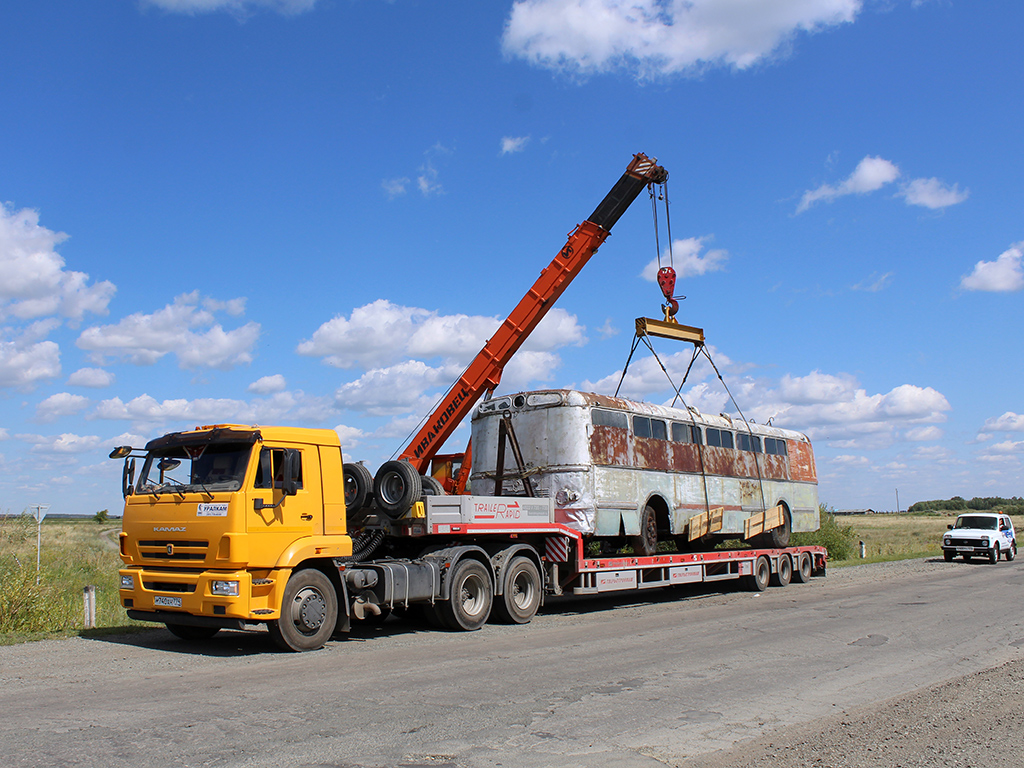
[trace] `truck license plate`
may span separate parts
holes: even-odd
[[[158,606],[177,607],[182,607],[182,597],[162,596],[159,595],[154,597],[154,604]]]
[[[974,548],[972,547],[962,547],[962,546],[956,548],[958,552],[973,552]]]

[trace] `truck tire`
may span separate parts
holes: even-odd
[[[656,511],[652,506],[647,505],[641,517],[640,524],[640,534],[629,538],[634,554],[641,557],[652,556],[657,552],[658,544]]]
[[[990,552],[988,556],[990,564],[996,564],[1000,557],[1000,548],[998,542]]]
[[[798,583],[805,583],[809,582],[812,576],[813,568],[812,558],[809,554],[805,553],[798,554],[796,566],[793,570],[792,580]]]
[[[535,563],[526,556],[514,557],[503,572],[503,593],[495,600],[494,609],[495,616],[504,623],[515,624],[526,624],[533,618],[539,608],[541,600],[542,585],[540,573]]]
[[[747,581],[747,586],[750,591],[759,592],[763,591],[767,588],[771,575],[770,563],[767,557],[763,556],[759,556],[755,561],[753,567],[753,573],[746,577]]]
[[[351,516],[363,509],[372,498],[374,482],[373,476],[365,466],[359,463],[344,463],[343,468],[344,492],[347,515]]]
[[[477,560],[463,559],[452,568],[450,579],[450,599],[437,603],[437,611],[448,627],[458,631],[474,631],[483,626],[489,618],[493,603],[493,592],[491,578],[487,568]]]
[[[771,583],[773,586],[784,587],[790,583],[793,572],[792,562],[788,554],[778,555],[777,562],[776,573],[772,574]]]
[[[326,575],[315,569],[302,569],[292,574],[285,587],[280,620],[268,622],[268,630],[275,644],[285,651],[305,651],[319,649],[331,637],[337,622],[338,613],[337,594],[333,585]]]
[[[1016,555],[1016,545],[1012,544],[1006,551],[1004,555],[1007,562],[1013,561]]]
[[[443,485],[435,477],[428,475],[421,476],[422,496],[441,496],[446,495]]]
[[[412,505],[421,499],[422,491],[422,478],[408,461],[394,460],[384,463],[378,470],[374,480],[374,497],[378,508],[393,519],[398,519],[411,509]]]
[[[180,639],[188,641],[198,641],[210,639],[219,632],[219,628],[215,627],[208,627],[174,624],[169,623],[165,625],[169,632]]]

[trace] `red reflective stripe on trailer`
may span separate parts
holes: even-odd
[[[562,536],[554,536],[545,538],[545,555],[548,561],[553,562],[568,562],[569,558],[569,538]]]

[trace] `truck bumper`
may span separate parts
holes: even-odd
[[[287,572],[279,581],[277,572],[271,572],[267,578],[255,579],[248,571],[170,571],[133,567],[119,570],[122,588],[119,593],[122,606],[128,610],[131,617],[151,621],[195,625],[188,617],[206,617],[220,621],[262,622],[279,618],[280,595],[277,590],[282,590],[287,579]],[[199,624],[199,626],[230,626],[223,624]]]

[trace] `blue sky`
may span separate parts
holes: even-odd
[[[347,455],[374,467],[404,446],[403,440],[622,172],[635,151],[655,156],[668,170],[680,321],[704,328],[712,354],[746,416],[808,432],[816,449],[822,501],[833,506],[890,509],[919,499],[1021,494],[1024,423],[1021,376],[1024,269],[1024,61],[1018,53],[1024,6],[1013,1],[911,0],[506,0],[496,3],[413,0],[38,0],[6,4],[0,14],[0,368],[0,511],[16,513],[37,502],[69,514],[120,508],[119,465],[105,458],[111,447],[210,422],[279,423],[337,428]],[[568,386],[612,392],[628,353],[635,316],[658,316],[660,293],[650,276],[657,257],[649,202],[640,198],[506,372],[502,390]],[[683,390],[688,403],[714,413],[732,408],[712,371],[696,366]],[[661,403],[672,397],[664,375],[648,359],[633,362],[623,392]],[[666,341],[656,349],[679,380],[691,353]]]

